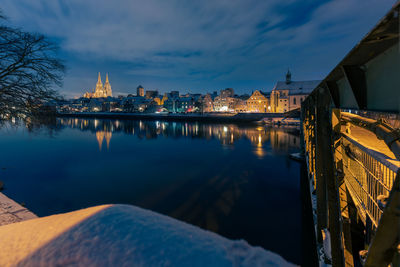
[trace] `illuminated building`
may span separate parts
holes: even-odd
[[[264,113],[270,112],[269,94],[258,90],[257,90],[253,92],[253,93],[250,97],[246,102],[247,106],[247,112]]]
[[[91,92],[86,92],[83,96],[83,97],[88,98],[99,98],[112,97],[112,92],[111,85],[108,78],[108,74],[106,74],[106,80],[104,86],[102,84],[100,72],[99,72],[98,76],[98,80],[96,84],[95,90]]]
[[[271,112],[278,113],[282,113],[287,112],[291,110],[297,109],[301,107],[301,103],[312,91],[321,81],[317,80],[307,81],[292,81],[289,69],[286,75],[286,81],[278,81],[271,93]]]
[[[216,97],[215,97],[213,102],[214,110],[214,111],[221,112],[233,112],[234,110],[234,105],[235,99],[232,97],[222,97],[221,95]]]
[[[162,98],[159,96],[156,97],[152,100],[154,101],[158,104],[157,105],[161,106],[165,104],[163,103],[168,99],[167,94],[164,94]]]
[[[212,112],[214,111],[213,102],[212,98],[210,94],[206,94],[201,100],[201,104],[202,112]]]
[[[144,96],[144,89],[140,84],[137,88],[137,96],[145,97]]]
[[[177,99],[176,104],[176,111],[179,112],[191,112],[194,110],[195,106],[195,102],[193,98],[191,97],[181,97]]]
[[[240,97],[236,103],[235,108],[235,112],[240,113],[244,113],[248,111],[247,104],[247,100],[245,99],[240,99]]]

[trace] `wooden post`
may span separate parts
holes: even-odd
[[[338,184],[339,196],[340,209],[342,222],[342,229],[344,253],[344,259],[346,267],[354,267],[355,265],[353,257],[353,251],[351,231],[351,222],[349,214],[349,203],[350,199],[347,198],[347,191],[346,186],[343,179],[344,172],[343,167],[343,162],[341,146],[341,113],[340,109],[332,109],[332,115],[333,141],[333,152],[335,164],[336,174],[336,180]],[[333,92],[330,89],[331,97]],[[340,170],[340,173],[337,172]],[[339,174],[341,175],[339,178]]]
[[[317,107],[317,155],[319,159],[317,165],[319,170],[318,173],[318,179],[322,179],[322,186],[326,186],[326,189],[322,187],[321,191],[325,189],[326,191],[322,193],[321,200],[325,202],[320,204],[323,214],[321,215],[326,216],[326,195],[329,213],[328,219],[329,225],[329,229],[331,240],[331,245],[332,265],[339,267],[345,266],[343,249],[342,236],[341,214],[339,198],[338,185],[336,177],[333,154],[332,133],[333,131],[331,121],[331,97],[327,89],[323,88],[318,88]]]
[[[324,170],[326,163],[324,157],[324,150],[328,149],[324,144],[324,135],[322,126],[325,124],[327,119],[324,115],[323,104],[322,99],[318,94],[314,103],[315,115],[316,118],[315,123],[316,142],[315,147],[316,147],[315,154],[315,172],[316,184],[317,206],[317,238],[319,243],[322,243],[322,230],[327,227],[328,216],[327,209],[327,200],[326,183],[324,174]]]

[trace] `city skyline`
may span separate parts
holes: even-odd
[[[194,93],[206,93],[230,87],[240,94],[257,89],[270,91],[276,82],[284,79],[284,74],[289,67],[293,74],[293,80],[317,80],[325,77],[341,56],[349,51],[356,43],[395,2],[391,0],[347,1],[292,1],[288,4],[277,1],[247,1],[208,3],[186,3],[150,1],[144,3],[121,1],[119,5],[96,1],[77,2],[73,1],[24,1],[18,2],[5,0],[1,9],[8,19],[8,23],[30,31],[43,33],[59,43],[67,68],[63,86],[59,92],[68,97],[77,97],[92,86],[98,72],[109,73],[115,95],[135,93],[138,84],[149,90],[157,89],[162,93],[173,90]]]

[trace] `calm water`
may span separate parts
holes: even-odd
[[[5,184],[4,193],[15,200],[23,203],[39,216],[70,211],[90,206],[108,203],[127,203],[156,211],[210,230],[232,239],[243,238],[253,245],[258,245],[280,254],[291,262],[300,263],[300,244],[301,232],[299,164],[289,159],[288,154],[299,150],[299,131],[293,128],[269,128],[253,125],[219,124],[151,121],[133,121],[70,119],[58,119],[54,124],[47,127],[35,128],[22,126],[16,127],[7,126],[0,129],[0,178]]]

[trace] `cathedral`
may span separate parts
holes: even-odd
[[[111,84],[109,83],[108,74],[106,74],[106,80],[104,86],[102,84],[100,72],[99,72],[98,76],[98,80],[94,91],[93,89],[92,92],[86,92],[83,96],[83,97],[88,98],[99,98],[108,97],[108,96],[112,97],[112,93]]]

